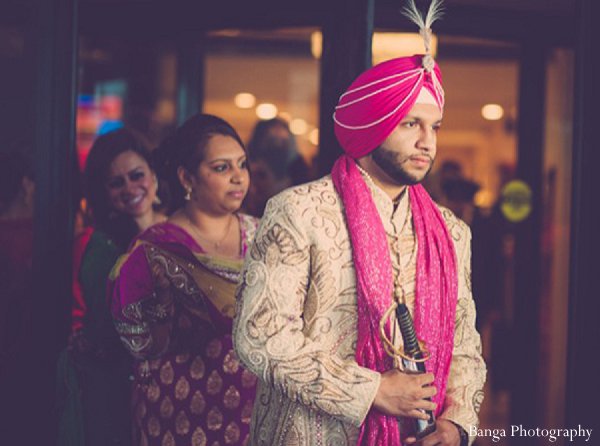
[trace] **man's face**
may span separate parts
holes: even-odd
[[[382,181],[394,183],[398,185],[410,185],[420,183],[427,175],[431,169],[436,155],[437,133],[441,125],[442,114],[437,106],[429,104],[415,104],[406,116],[385,140],[371,155],[373,162],[377,165]]]

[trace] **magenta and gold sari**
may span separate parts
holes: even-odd
[[[110,277],[112,298],[111,308],[117,329],[124,344],[135,358],[134,383],[132,403],[135,445],[229,445],[246,444],[255,391],[256,378],[249,372],[243,369],[233,351],[231,335],[236,286],[245,254],[256,230],[257,220],[240,213],[241,241],[241,257],[235,260],[206,255],[190,235],[178,226],[168,223],[156,225],[139,236],[126,255],[119,260]]]

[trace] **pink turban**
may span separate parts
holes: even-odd
[[[346,153],[356,159],[366,155],[379,146],[386,139],[415,104],[423,88],[428,89],[441,111],[444,105],[444,92],[442,87],[440,69],[431,56],[416,55],[411,57],[396,58],[376,65],[359,76],[340,98],[333,117],[335,122],[334,128],[337,139]]]

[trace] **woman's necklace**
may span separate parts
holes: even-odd
[[[202,235],[196,226],[191,218],[185,212],[185,215],[190,224],[192,230],[195,236],[200,239],[213,245],[213,248],[217,251],[219,251],[222,243],[223,243],[229,234],[234,217],[230,213],[230,217],[225,230],[224,235],[217,240],[212,240]]]

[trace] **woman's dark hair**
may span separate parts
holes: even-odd
[[[155,152],[158,177],[167,182],[170,194],[169,201],[171,205],[170,211],[174,211],[185,204],[184,196],[185,192],[178,179],[177,171],[180,166],[187,170],[191,175],[195,173],[199,165],[203,161],[207,144],[211,137],[217,135],[228,136],[236,140],[246,153],[246,148],[236,131],[229,123],[218,117],[207,114],[197,114],[189,119],[170,136],[164,140]]]
[[[125,249],[131,240],[138,232],[137,226],[131,217],[118,212],[112,208],[109,202],[106,186],[110,167],[115,158],[124,152],[131,151],[137,154],[147,162],[151,170],[154,170],[151,155],[141,136],[129,129],[122,128],[97,137],[88,155],[84,175],[84,187],[88,205],[96,228],[106,233],[116,244]]]

